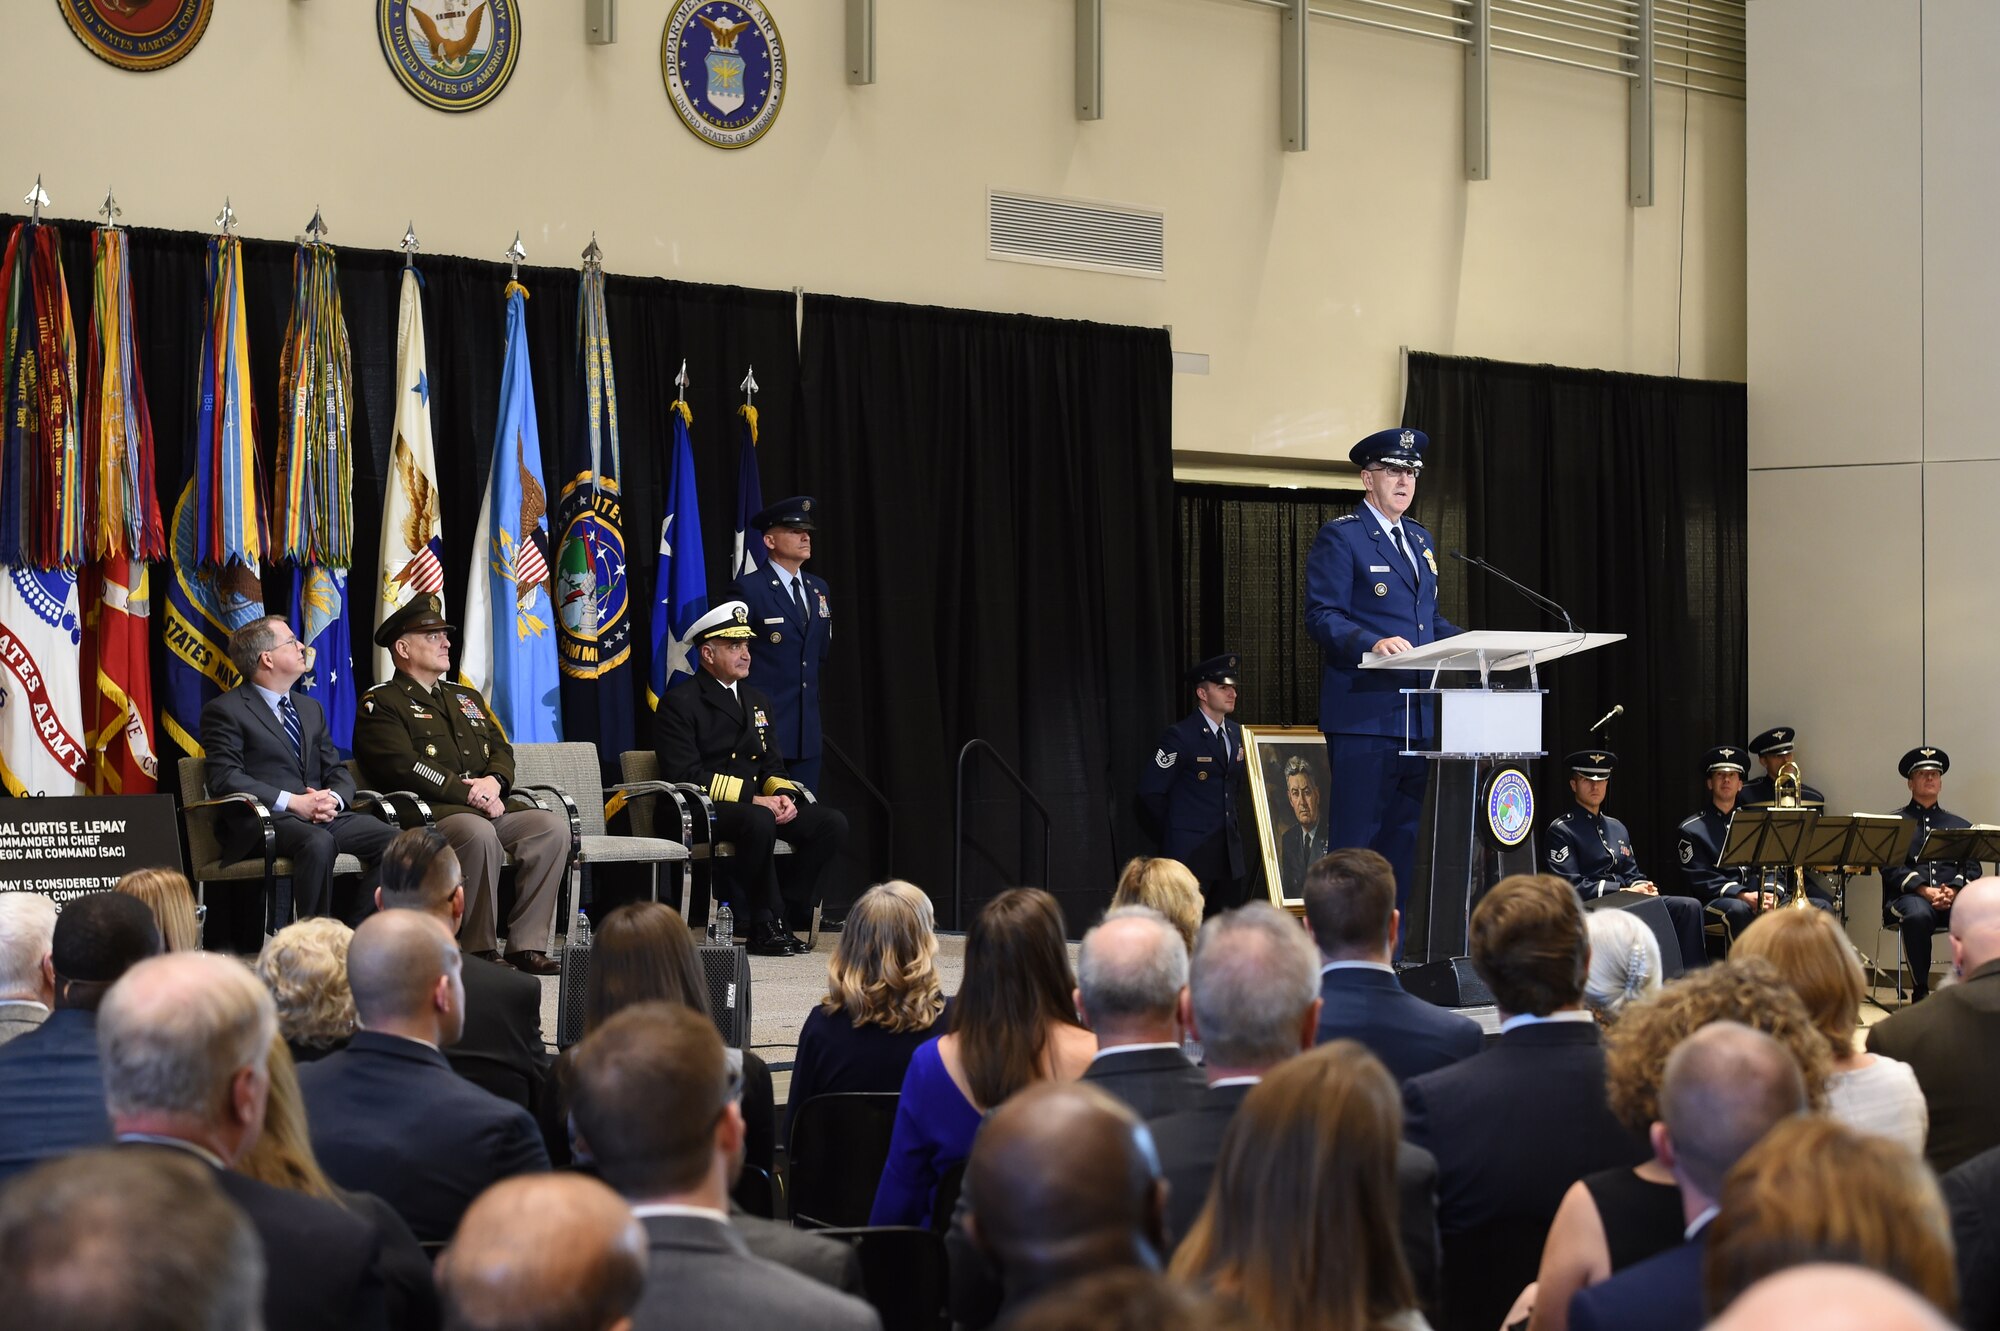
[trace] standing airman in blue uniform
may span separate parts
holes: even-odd
[[[1393,655],[1461,632],[1437,611],[1438,571],[1433,537],[1405,514],[1413,500],[1427,437],[1414,429],[1390,429],[1370,435],[1352,447],[1349,458],[1362,468],[1363,505],[1321,527],[1307,559],[1305,612],[1307,632],[1323,649],[1319,720],[1327,739],[1331,778],[1328,845],[1333,848],[1363,847],[1382,853],[1395,870],[1397,909],[1407,906],[1414,869],[1416,835],[1428,776],[1426,759],[1404,756],[1406,677],[1395,671],[1362,671],[1357,665],[1365,653]],[[1432,714],[1421,703],[1417,713],[1420,744],[1429,734]]]
[[[1586,903],[1620,891],[1660,897],[1675,928],[1683,966],[1691,968],[1705,963],[1702,904],[1689,897],[1663,894],[1637,863],[1629,831],[1621,821],[1601,812],[1617,757],[1607,750],[1573,752],[1564,760],[1571,773],[1569,785],[1575,803],[1551,821],[1543,844],[1546,871],[1569,881]]]
[[[1913,1002],[1928,995],[1933,930],[1950,928],[1951,909],[1957,891],[1981,875],[1978,862],[1940,861],[1918,862],[1915,858],[1928,830],[1970,827],[1970,821],[1939,807],[1943,776],[1951,764],[1947,752],[1934,747],[1922,746],[1905,754],[1897,767],[1910,789],[1913,799],[1898,812],[1911,823],[1912,833],[1903,864],[1883,869],[1884,927],[1900,930],[1906,957],[1914,974]]]
[[[1753,870],[1742,867],[1718,868],[1718,861],[1723,849],[1730,819],[1739,802],[1749,752],[1743,747],[1723,745],[1707,749],[1702,761],[1709,799],[1700,810],[1679,825],[1679,857],[1686,885],[1705,905],[1708,911],[1723,918],[1732,938],[1751,922],[1760,908],[1777,904],[1774,893],[1758,893]]]
[[[819,671],[830,650],[831,616],[827,583],[801,567],[813,555],[814,499],[798,495],[770,505],[752,517],[752,525],[761,531],[768,558],[766,566],[744,575],[735,585],[735,596],[748,606],[754,631],[749,685],[768,695],[773,709],[769,733],[778,744],[789,778],[817,793],[822,755]]]
[[[1238,656],[1226,653],[1202,662],[1189,671],[1186,678],[1195,685],[1196,710],[1166,730],[1138,782],[1140,808],[1157,828],[1162,855],[1184,864],[1201,883],[1206,917],[1242,903],[1245,864],[1235,805],[1235,790],[1244,754],[1241,727],[1230,718],[1236,707]]]

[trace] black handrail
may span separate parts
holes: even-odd
[[[1042,818],[1044,842],[1044,870],[1042,887],[1047,888],[1052,884],[1052,816],[1025,781],[987,740],[976,738],[967,742],[961,750],[957,762],[954,826],[953,929],[965,928],[962,911],[965,775],[967,758],[976,750],[984,749]]]
[[[869,780],[861,770],[830,738],[822,734],[822,744],[825,751],[839,761],[851,774],[882,810],[885,824],[882,881],[893,880],[893,850],[895,839],[895,818],[892,805],[884,793]]]

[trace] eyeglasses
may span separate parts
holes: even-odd
[[[1419,469],[1388,463],[1381,463],[1366,469],[1388,474],[1392,477],[1407,477],[1414,480],[1420,474]]]

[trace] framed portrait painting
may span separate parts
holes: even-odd
[[[1328,851],[1327,809],[1332,794],[1325,736],[1314,727],[1247,726],[1243,729],[1256,834],[1267,888],[1272,903],[1299,914],[1303,909],[1303,882],[1306,868]]]

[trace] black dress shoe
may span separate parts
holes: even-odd
[[[560,973],[560,963],[540,950],[525,950],[508,953],[504,959],[506,963],[523,972],[539,976],[552,976]]]
[[[747,949],[750,955],[768,957],[785,957],[797,954],[791,943],[797,942],[774,923],[766,921],[751,925]]]

